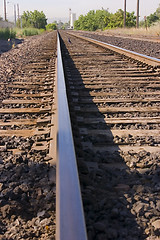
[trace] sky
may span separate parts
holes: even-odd
[[[7,16],[9,20],[13,18],[14,13],[13,12],[13,6],[18,3],[20,8],[20,14],[22,14],[24,10],[25,11],[32,11],[34,10],[43,11],[50,22],[52,20],[60,20],[66,23],[69,19],[69,8],[71,8],[72,12],[75,13],[77,18],[82,14],[85,15],[89,10],[93,10],[102,9],[102,8],[107,9],[108,7],[109,12],[115,13],[119,8],[123,9],[124,7],[124,0],[77,0],[79,1],[73,0],[47,0],[43,1],[37,0],[6,0],[7,4]],[[140,4],[140,19],[141,19],[145,18],[143,17],[151,14],[155,12],[158,7],[160,3],[160,0],[139,0]],[[130,12],[134,11],[136,13],[137,0],[126,0],[127,4],[127,11]],[[4,18],[3,7],[3,0],[0,0],[0,16]]]

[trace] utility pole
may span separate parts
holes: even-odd
[[[70,28],[71,20],[71,8],[69,8],[69,26]]]
[[[6,6],[6,0],[4,0],[4,20],[7,21]]]
[[[15,25],[16,27],[16,5],[14,3],[14,13]]]
[[[126,26],[126,0],[124,0],[124,29]]]
[[[18,17],[18,21],[20,19],[20,15],[19,8],[19,4],[17,4],[17,9]]]
[[[139,0],[137,0],[137,14],[136,23],[136,27],[139,28]]]

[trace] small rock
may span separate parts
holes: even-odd
[[[156,230],[160,230],[160,219],[155,221],[152,223],[152,225],[155,229]]]
[[[43,226],[51,225],[50,224],[50,219],[47,218],[43,219],[41,222],[40,220],[40,225]]]
[[[119,215],[119,211],[118,208],[113,208],[111,212],[111,217],[117,217]]]
[[[10,207],[11,209],[10,205],[6,205],[2,207],[1,206],[1,210],[3,218],[7,218],[5,217],[9,214],[10,210]]]
[[[134,208],[134,211],[138,214],[142,213],[144,208],[144,204],[140,202],[138,202]]]
[[[15,225],[18,226],[20,225],[20,222],[17,218],[15,221]]]
[[[156,204],[156,208],[159,212],[160,210],[160,200],[159,201],[158,200]]]
[[[138,193],[140,193],[144,192],[145,189],[144,186],[140,185],[138,185],[136,189],[137,194]]]
[[[150,219],[152,217],[153,213],[149,211],[147,212],[145,212],[145,216],[148,220],[148,217]]]
[[[47,155],[44,159],[44,161],[51,161],[53,158]]]
[[[28,185],[23,183],[24,184],[22,184],[18,187],[24,192],[28,192],[29,188]]]
[[[3,159],[0,155],[0,164],[3,164]]]
[[[108,239],[106,235],[107,234],[101,233],[103,234],[98,234],[97,239],[97,240]]]
[[[37,213],[37,217],[42,217],[45,213],[44,209],[43,211]]]
[[[3,187],[3,183],[0,183],[0,192],[1,192]]]
[[[117,184],[119,185],[115,186],[115,189],[118,191],[128,191],[130,189],[129,185],[123,184]]]
[[[108,229],[107,230],[107,235],[109,239],[117,239],[118,235],[118,233],[116,229],[114,228],[110,228]]]
[[[136,163],[134,162],[130,162],[129,167],[131,168],[136,166]]]
[[[102,222],[98,222],[94,224],[95,231],[96,230],[102,232],[104,232],[106,228],[104,223]]]

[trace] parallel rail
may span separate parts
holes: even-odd
[[[131,51],[115,46],[110,44],[106,43],[90,38],[86,37],[71,33],[68,33],[71,35],[87,41],[103,47],[107,48],[116,52],[123,55],[127,56],[127,57],[135,59],[140,61],[151,66],[156,67],[160,67],[160,59],[155,58],[145,55]]]

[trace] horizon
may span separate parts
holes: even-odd
[[[59,0],[58,4],[53,1],[49,0],[46,0],[45,3],[40,2],[40,4],[38,0],[28,0],[27,3],[21,0],[16,1],[18,2],[11,2],[6,0],[7,4],[7,19],[10,21],[14,19],[14,4],[19,4],[20,10],[20,15],[22,15],[24,11],[35,11],[33,10],[43,11],[49,23],[56,21],[68,22],[69,20],[69,8],[71,8],[72,12],[72,13],[76,13],[76,17],[78,20],[78,18],[82,13],[82,15],[86,15],[90,10],[95,10],[108,9],[109,13],[114,13],[119,9],[124,9],[124,0],[112,0],[112,2],[106,4],[105,0],[100,1],[92,0],[92,2],[90,1],[86,2],[82,0],[79,2],[71,0],[63,1],[65,0]],[[144,17],[154,13],[159,6],[160,4],[160,0],[153,0],[154,4],[148,0],[140,0],[140,19],[141,21]],[[134,11],[136,15],[137,0],[132,1],[127,0],[127,12],[130,12]],[[3,1],[1,0],[0,1],[0,3],[2,7],[0,7],[0,16],[4,19],[3,5]],[[49,7],[53,5],[53,7],[54,8]],[[54,5],[57,5],[55,9]]]

